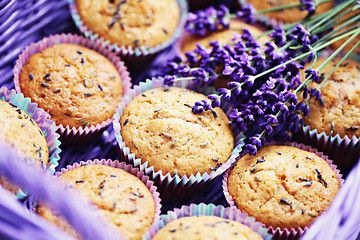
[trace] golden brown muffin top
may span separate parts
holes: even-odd
[[[49,151],[46,139],[43,132],[34,120],[27,114],[19,108],[7,102],[0,100],[0,136],[9,144],[14,148],[18,155],[23,156],[30,163],[32,163],[38,166],[41,166],[41,161],[45,165],[49,162]]]
[[[248,154],[238,160],[237,164],[231,171],[228,180],[228,188],[229,192],[240,211],[245,212],[254,217],[258,221],[265,223],[267,227],[294,228],[309,226],[330,204],[339,189],[340,185],[337,175],[324,160],[315,154],[294,147],[284,146],[272,146],[261,147],[256,157]]]
[[[26,62],[21,71],[19,79],[20,88],[25,97],[29,97],[51,115],[52,120],[58,125],[62,124],[72,127],[82,127],[100,124],[107,119],[112,117],[123,93],[121,78],[114,65],[106,58],[102,55],[94,51],[82,46],[73,44],[59,44],[48,48],[39,53],[32,55]]]
[[[203,95],[187,89],[171,87],[173,88],[161,88],[149,90],[138,96],[127,106],[120,120],[121,128],[121,134],[125,143],[129,147],[131,152],[144,163],[148,161],[149,165],[154,167],[155,171],[162,170],[163,174],[169,173],[173,174],[176,172],[181,176],[185,175],[189,176],[193,174],[210,172],[215,170],[229,158],[234,146],[234,140],[227,116],[220,108],[215,108],[216,116],[211,111],[207,111],[200,114],[193,114],[191,107],[196,102],[207,98]]]
[[[116,43],[120,46],[126,46],[139,47],[144,46],[153,47],[168,40],[176,28],[180,17],[180,11],[179,6],[176,0],[129,0],[125,1],[121,0],[75,0],[77,9],[82,21],[87,28],[112,43]]]
[[[334,72],[321,88],[321,101],[313,99],[309,102],[310,112],[308,116],[304,117],[304,121],[305,125],[310,125],[310,129],[317,129],[319,133],[325,131],[327,135],[334,135],[339,134],[342,138],[346,135],[351,138],[353,136],[360,137],[360,101],[359,97],[360,93],[360,64],[351,60],[345,60]],[[328,75],[339,61],[339,59],[336,59],[329,63],[320,74],[324,74],[324,78]],[[317,60],[314,68],[317,67],[327,59],[322,58]],[[315,87],[318,85],[314,83],[311,87]],[[308,68],[310,64],[304,67]],[[302,76],[303,80],[306,77]]]
[[[270,18],[279,20],[285,22],[289,23],[293,23],[298,22],[302,20],[308,15],[308,11],[301,11],[299,7],[295,7],[297,8],[292,8],[265,13],[265,15],[269,16]],[[299,4],[299,1],[293,0],[247,0],[247,2],[251,3],[254,7],[256,9],[259,11],[264,10],[275,7],[280,6],[296,4]],[[326,2],[328,3],[319,4],[316,10],[315,14],[320,14],[331,9],[333,4],[332,2]]]
[[[236,33],[241,34],[245,28],[246,29],[249,30],[253,37],[257,37],[263,33],[263,31],[256,27],[237,20],[230,21],[230,25],[229,29],[213,32],[204,37],[196,35],[192,35],[188,34],[186,38],[183,41],[181,48],[183,55],[186,51],[190,51],[196,49],[196,44],[201,44],[206,47],[210,47],[210,41],[218,41],[224,45],[230,43]],[[260,43],[267,42],[271,40],[271,38],[267,36],[264,36],[256,40]]]
[[[223,239],[234,240],[261,240],[262,238],[255,232],[250,228],[238,222],[214,216],[192,216],[190,217],[185,217],[177,219],[168,223],[154,236],[153,240],[182,240],[186,235],[186,239],[195,239],[193,240],[206,239],[219,240]]]
[[[141,239],[142,235],[149,229],[153,221],[155,213],[155,203],[152,194],[141,180],[135,176],[120,169],[102,165],[85,165],[63,174],[58,178],[64,182],[69,183],[82,193],[89,198],[91,202],[97,206],[99,210],[116,228],[121,234],[129,239]],[[38,213],[73,235],[75,230],[61,219],[51,213],[48,208],[42,206],[38,208]]]

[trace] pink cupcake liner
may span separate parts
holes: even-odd
[[[83,23],[79,14],[74,0],[68,0],[70,11],[74,22],[76,26],[83,35],[87,38],[94,40],[100,39],[104,41],[109,49],[115,52],[126,62],[127,66],[132,69],[140,69],[144,66],[141,64],[148,64],[160,53],[167,49],[173,43],[179,38],[182,33],[184,24],[185,24],[188,8],[186,0],[177,0],[180,8],[180,13],[179,22],[177,27],[171,37],[166,41],[153,47],[149,47],[143,46],[142,47],[133,49],[132,46],[127,47],[125,46],[120,46],[116,43],[112,44],[108,40],[106,41],[103,37],[99,38],[99,35],[88,29],[86,25]]]
[[[11,103],[15,105],[26,113],[31,116],[34,121],[35,121],[42,131],[46,139],[49,150],[49,158],[48,163],[44,166],[47,171],[53,174],[55,171],[55,167],[58,166],[58,162],[60,159],[59,155],[61,151],[60,146],[59,136],[56,132],[57,128],[52,120],[48,119],[47,115],[43,109],[39,108],[37,104],[32,102],[30,98],[25,98],[22,93],[16,93],[15,90],[9,90],[5,87],[0,88],[0,99],[7,102]],[[20,189],[17,194],[17,198],[22,198],[27,195]]]
[[[146,80],[146,82],[142,82],[129,91],[123,98],[116,110],[113,123],[115,135],[119,145],[121,158],[125,161],[145,172],[155,183],[159,188],[162,198],[170,202],[189,199],[197,195],[217,177],[226,171],[236,160],[240,153],[241,149],[244,144],[241,133],[233,129],[234,132],[235,146],[228,160],[220,166],[217,170],[207,173],[188,176],[185,175],[181,177],[176,174],[172,177],[170,173],[163,174],[161,170],[155,172],[154,167],[148,165],[148,162],[142,163],[140,159],[135,157],[135,154],[130,152],[130,150],[124,142],[120,133],[121,128],[120,121],[121,116],[127,105],[137,96],[146,90],[164,87],[163,79],[158,79],[154,78],[151,80]],[[190,88],[196,88],[192,81],[178,81],[175,87]],[[212,88],[202,87],[195,90],[206,95],[214,91]],[[228,115],[231,110],[231,105],[227,104],[222,107],[223,111]]]
[[[104,159],[99,160],[95,159],[93,160],[87,160],[86,162],[82,161],[78,163],[74,163],[73,165],[69,165],[65,168],[61,168],[60,172],[56,172],[56,176],[58,177],[67,172],[82,166],[85,165],[103,165],[121,169],[137,177],[144,183],[151,193],[153,197],[155,204],[155,212],[153,220],[152,226],[156,225],[160,219],[161,209],[162,206],[160,202],[161,202],[160,195],[157,191],[157,187],[155,186],[153,181],[149,180],[149,176],[148,176],[142,171],[124,162],[119,162],[118,160]],[[151,227],[150,228],[147,232],[150,231]]]
[[[344,170],[350,170],[358,161],[360,157],[360,139],[355,136],[351,137],[346,136],[342,138],[338,134],[334,136],[328,135],[324,132],[319,132],[315,129],[311,131],[310,126],[304,126],[296,133],[295,138],[296,141],[299,141],[318,149],[324,153],[332,157],[335,164],[340,168]]]
[[[43,39],[37,43],[33,43],[24,50],[22,52],[19,56],[14,69],[14,82],[15,88],[18,93],[21,93],[19,78],[22,67],[24,66],[28,58],[32,55],[38,53],[51,46],[62,43],[69,43],[81,45],[90,49],[94,50],[108,58],[114,65],[119,73],[122,80],[124,95],[128,92],[131,87],[131,81],[129,74],[125,65],[116,54],[110,52],[106,47],[106,43],[100,40],[92,41],[77,35],[67,34],[60,34],[58,35],[54,35]],[[100,135],[105,128],[110,125],[114,118],[110,118],[95,126],[75,128],[75,127],[70,128],[68,125],[64,126],[63,124],[58,125],[58,132],[61,136],[63,144],[68,145],[72,145],[83,144]],[[51,117],[48,113],[48,118],[52,118]]]
[[[264,145],[282,145],[295,147],[306,151],[314,153],[318,156],[322,158],[328,163],[330,167],[336,174],[340,183],[340,187],[344,183],[344,179],[342,179],[342,175],[338,169],[336,165],[334,165],[332,160],[331,160],[325,155],[321,152],[317,151],[317,149],[313,149],[312,147],[301,144],[290,142],[280,143],[273,142]],[[273,235],[273,239],[284,240],[296,240],[300,238],[303,234],[303,233],[309,229],[309,227],[301,228],[300,227],[296,229],[294,228],[288,229],[286,228],[282,230],[279,227],[275,228],[271,227],[268,227],[268,232]],[[235,203],[232,197],[229,193],[228,188],[228,179],[231,169],[228,169],[225,173],[223,179],[222,184],[224,196],[230,207],[237,208]],[[242,153],[240,157],[244,156],[246,154]],[[263,225],[265,228],[266,226],[264,223]]]
[[[183,206],[180,208],[176,208],[172,211],[168,211],[166,215],[162,215],[158,225],[154,225],[147,234],[144,235],[143,239],[148,240],[152,239],[160,229],[164,227],[167,223],[183,217],[196,216],[215,216],[230,220],[236,221],[241,223],[247,226],[260,235],[264,240],[268,240],[272,239],[272,235],[268,233],[266,228],[264,228],[260,222],[256,222],[255,218],[247,216],[249,215],[241,212],[235,208],[225,207],[220,205],[216,206],[213,204],[207,204],[201,203],[199,204],[191,204],[188,206]]]

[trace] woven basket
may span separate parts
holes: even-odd
[[[63,33],[76,33],[75,29],[66,0],[1,0],[0,5],[0,85],[10,88],[14,88],[12,79],[13,75],[13,68],[18,55],[29,44],[52,34]],[[356,200],[360,192],[360,166],[357,165],[350,174],[346,182],[328,211],[320,216],[302,239],[355,239],[360,228],[360,216],[357,211],[360,207],[360,201]],[[8,194],[0,189],[0,239],[27,239],[30,235],[34,239],[70,239],[64,233],[52,227],[44,221],[33,214],[22,205],[17,202]],[[62,189],[44,184],[49,179],[44,176],[33,176],[39,185],[32,184],[26,173],[26,169],[19,167],[25,171],[23,176],[17,173],[13,177],[17,179],[21,185],[27,187],[29,192],[49,202],[56,202],[59,206],[59,210],[63,209],[65,214],[70,210],[78,214],[74,223],[88,237],[90,233],[100,237],[96,239],[111,239],[111,236],[106,236],[106,232],[94,226],[93,232],[85,230],[85,226],[92,226],[89,220],[94,218],[90,211],[76,210],[76,204],[69,198],[60,197],[55,200],[52,194],[63,194]],[[118,158],[117,145],[112,127],[111,125],[99,138],[80,148],[76,147],[67,147],[62,149],[61,158],[58,169],[79,161],[98,158]],[[226,201],[222,193],[220,176],[203,192],[201,196],[186,202],[180,202],[172,204],[163,202],[163,212],[185,204],[196,203],[210,203],[226,206]],[[4,149],[0,149],[4,154],[0,154],[0,171],[4,173],[9,170],[10,162],[1,160],[7,159],[5,155],[13,156]],[[131,75],[135,84],[146,77],[151,69]],[[159,56],[155,61],[161,64],[172,54]],[[82,207],[78,209],[87,209]]]

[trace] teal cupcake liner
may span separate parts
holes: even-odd
[[[38,125],[41,129],[46,139],[49,150],[49,160],[44,169],[54,175],[55,168],[58,164],[60,158],[59,154],[61,153],[59,137],[60,135],[56,133],[57,128],[52,120],[48,119],[48,116],[44,110],[40,108],[38,108],[36,103],[31,102],[31,98],[25,98],[22,93],[16,93],[15,90],[9,90],[5,87],[0,88],[0,99],[13,104],[22,110],[30,116]],[[21,190],[19,190],[16,195],[17,198],[23,198],[28,195]]]
[[[142,163],[141,159],[136,157],[134,153],[131,153],[129,147],[127,147],[120,133],[121,128],[120,121],[121,116],[127,106],[135,97],[144,92],[151,89],[165,87],[162,79],[152,78],[154,79],[142,82],[129,91],[123,98],[118,107],[114,116],[113,125],[116,139],[119,145],[121,156],[125,161],[139,168],[147,174],[158,186],[163,199],[170,201],[185,199],[188,199],[195,196],[216,178],[232,166],[236,161],[244,144],[243,140],[243,135],[235,129],[232,130],[234,131],[235,146],[228,160],[220,166],[217,170],[207,173],[193,175],[189,176],[185,175],[181,177],[176,174],[172,177],[170,173],[163,174],[161,170],[155,172],[154,167],[149,165],[147,162]],[[174,85],[177,87],[192,89],[202,93],[206,95],[214,92],[214,88],[209,88],[205,86],[201,88],[196,88],[193,83],[193,81],[179,81]],[[228,116],[231,110],[231,105],[227,104],[222,107],[222,109]]]
[[[172,211],[168,211],[167,214],[161,215],[161,219],[157,226],[152,227],[148,233],[144,235],[143,240],[149,240],[153,238],[160,229],[164,227],[167,223],[183,217],[196,216],[215,216],[230,220],[236,221],[241,223],[247,226],[257,233],[265,240],[272,240],[272,235],[268,233],[266,228],[262,227],[261,223],[255,221],[255,218],[249,217],[246,213],[242,213],[236,208],[225,207],[220,205],[216,206],[213,204],[207,204],[201,203],[199,204],[192,204],[188,206],[182,206],[181,208],[177,208]]]
[[[132,46],[120,46],[115,43],[111,44],[109,40],[105,40],[103,37],[99,37],[99,35],[86,27],[82,21],[76,7],[75,0],[68,0],[68,2],[72,18],[76,26],[79,30],[85,37],[94,41],[98,39],[102,40],[106,43],[109,50],[116,52],[127,65],[128,67],[133,68],[140,68],[139,62],[144,63],[148,63],[155,58],[158,54],[162,52],[166,49],[180,37],[183,31],[183,27],[184,27],[188,10],[187,0],[177,0],[180,8],[180,16],[177,28],[175,30],[170,38],[166,41],[153,47],[149,47],[143,46],[134,48],[133,50]]]

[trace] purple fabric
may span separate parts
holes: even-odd
[[[360,163],[358,163],[350,173],[346,180],[346,183],[342,187],[328,210],[321,215],[312,225],[301,239],[304,240],[327,239],[356,239],[360,228],[360,217],[359,219],[360,207],[359,201],[360,197]]]
[[[115,239],[122,239],[118,234],[114,234],[102,221],[95,213],[93,207],[91,207],[86,199],[69,191],[65,191],[64,186],[60,185],[58,181],[52,177],[44,174],[37,169],[27,166],[24,162],[11,152],[8,146],[0,144],[0,174],[5,176],[6,178],[20,186],[42,201],[49,203],[53,208],[62,213],[64,217],[84,239],[106,239],[110,240]],[[43,234],[50,234],[58,236],[64,236],[64,233],[60,233],[60,230],[54,230],[51,224],[32,215],[27,214],[18,204],[14,198],[9,197],[9,194],[1,194],[0,209],[0,234],[8,235],[10,239],[26,239],[26,237],[18,238],[18,235],[24,234],[26,231],[37,236],[43,232]],[[24,226],[29,226],[23,229],[24,231],[15,230]],[[37,237],[30,236],[34,239],[41,239]],[[63,239],[57,237],[53,239]],[[51,238],[42,238],[46,240]]]

